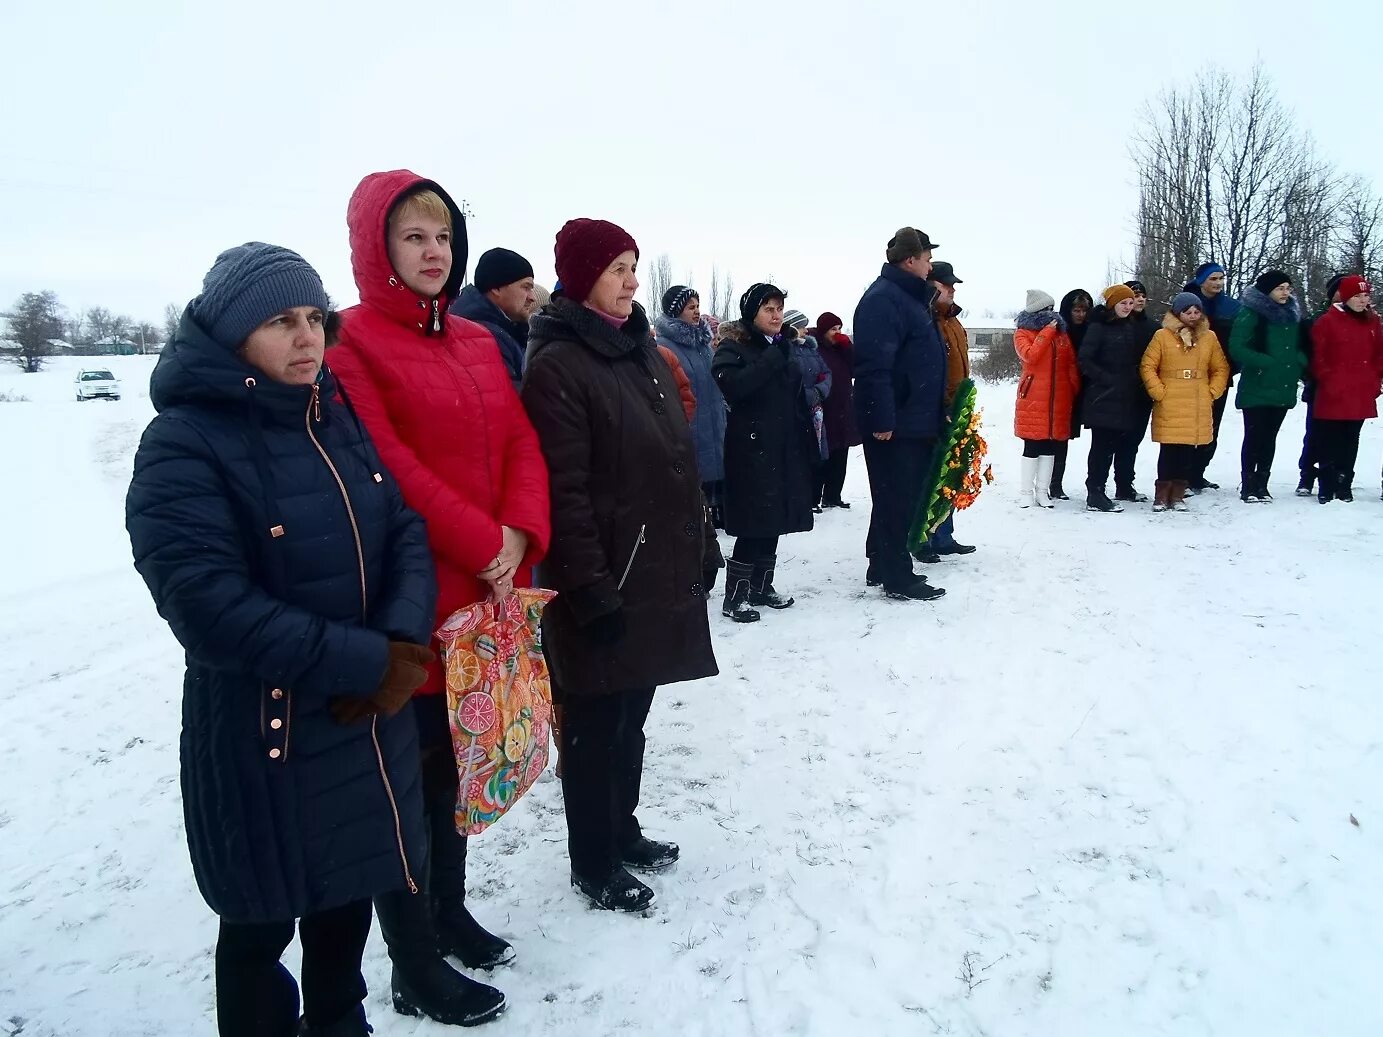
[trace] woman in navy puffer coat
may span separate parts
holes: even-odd
[[[142,437],[126,502],[135,565],[186,653],[180,780],[189,848],[199,889],[222,922],[216,957],[217,1013],[220,1034],[297,1034],[297,985],[278,960],[301,918],[306,1034],[365,1034],[360,957],[370,928],[372,895],[421,885],[423,829],[416,720],[401,708],[425,676],[436,589],[423,521],[408,507],[322,362],[328,301],[316,273],[296,253],[253,242],[220,256],[151,376],[151,399],[159,412]]]

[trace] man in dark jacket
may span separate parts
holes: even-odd
[[[1207,262],[1200,265],[1183,290],[1196,295],[1203,300],[1203,312],[1209,321],[1213,331],[1227,355],[1231,330],[1240,308],[1239,302],[1226,292],[1226,269],[1216,262]],[[1189,484],[1189,491],[1196,493],[1209,489],[1218,489],[1219,485],[1206,480],[1205,472],[1216,452],[1221,424],[1230,395],[1228,389],[1213,405],[1213,425],[1214,435],[1210,444],[1196,448],[1196,461]],[[1229,385],[1233,386],[1233,378],[1239,368],[1231,361],[1231,373]]]
[[[1309,361],[1312,354],[1313,343],[1311,330],[1316,321],[1335,303],[1340,301],[1337,297],[1340,285],[1346,275],[1337,273],[1328,280],[1325,289],[1325,304],[1315,316],[1300,322],[1301,349],[1308,359],[1305,387],[1301,396],[1307,407],[1302,449],[1299,461],[1300,478],[1296,496],[1309,497],[1314,494],[1314,486],[1319,474],[1318,460],[1312,442],[1314,415],[1315,385],[1310,373]]]
[[[521,386],[528,331],[528,318],[536,308],[534,272],[530,263],[518,253],[502,248],[495,248],[483,253],[477,264],[473,284],[466,286],[450,308],[453,314],[482,325],[493,334],[516,391]]]
[[[888,597],[929,601],[944,594],[943,589],[930,587],[913,572],[907,544],[909,529],[943,425],[947,354],[931,315],[935,291],[928,283],[933,245],[926,233],[905,226],[887,244],[885,265],[858,305],[854,316],[856,362],[855,399],[858,424],[863,435],[873,505],[866,549],[870,564],[866,579],[870,585],[882,584]]]

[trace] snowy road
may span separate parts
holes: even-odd
[[[1191,501],[1192,515],[1089,515],[1074,501],[1052,514],[1017,511],[1003,477],[1017,471],[1009,386],[980,390],[999,481],[957,524],[981,553],[932,568],[950,595],[935,606],[886,602],[864,588],[861,551],[868,514],[863,465],[854,458],[846,495],[857,507],[823,516],[817,531],[784,540],[778,583],[799,605],[748,628],[714,617],[720,678],[662,690],[653,711],[642,817],[650,833],[679,840],[684,863],[651,881],[660,896],[652,918],[614,917],[589,910],[567,886],[560,792],[551,775],[497,829],[472,843],[475,914],[516,944],[518,965],[495,976],[511,998],[506,1024],[516,1033],[731,1035],[1376,1035],[1383,1031],[1380,859],[1383,847],[1383,699],[1375,657],[1383,551],[1377,481],[1383,429],[1366,427],[1354,506],[1293,499],[1302,409],[1284,427],[1271,508],[1237,503],[1237,415],[1211,474],[1226,489]],[[75,404],[68,364],[39,377],[0,373],[0,388],[28,393],[31,403],[0,403],[7,508],[0,510],[5,575],[0,601],[0,1037],[209,1034],[214,920],[195,891],[183,838],[177,780],[180,653],[130,565],[121,501],[137,436],[152,413],[144,387],[150,360],[124,358],[125,400]],[[452,1033],[387,1009],[387,962],[376,933],[367,954],[371,1020],[382,1037]],[[1144,446],[1141,488],[1151,493],[1155,447]],[[1079,483],[1088,438],[1074,449],[1069,491]]]

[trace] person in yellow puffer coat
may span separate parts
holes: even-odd
[[[1162,326],[1146,350],[1140,368],[1143,383],[1154,403],[1152,422],[1153,439],[1161,445],[1154,511],[1187,510],[1184,500],[1194,468],[1195,448],[1209,443],[1214,437],[1213,404],[1227,392],[1230,369],[1225,353],[1202,310],[1199,298],[1185,291],[1176,296]]]

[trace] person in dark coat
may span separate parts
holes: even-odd
[[[1094,307],[1093,297],[1083,289],[1069,291],[1062,299],[1058,311],[1067,328],[1068,334],[1078,358],[1081,346],[1089,327],[1089,316]],[[1064,479],[1069,453],[1069,441],[1062,440],[1057,445],[1049,494],[1054,500],[1070,500],[1064,489]],[[1083,400],[1084,386],[1077,394],[1073,408],[1071,424],[1071,439],[1080,438],[1080,410]]]
[[[397,889],[419,894],[425,847],[417,730],[407,700],[425,678],[436,588],[423,520],[409,508],[323,362],[328,299],[316,271],[290,250],[253,241],[221,254],[161,355],[150,382],[156,411],[137,451],[125,512],[136,567],[186,654],[181,745],[181,786],[188,843],[199,890],[221,921],[215,963],[218,1028],[221,1035],[298,1034],[298,988],[278,959],[298,928],[303,948],[305,1034],[365,1035],[361,957],[371,924],[371,897]]]
[[[524,257],[509,249],[493,248],[482,254],[476,265],[473,283],[465,286],[450,307],[451,313],[484,326],[495,338],[516,393],[521,385],[528,330],[526,321],[536,307],[537,299],[533,267]]]
[[[688,286],[674,285],[668,289],[662,300],[663,312],[654,319],[654,328],[658,343],[674,352],[689,380],[697,405],[692,431],[696,447],[698,471],[714,525],[723,526],[724,444],[726,422],[726,409],[711,372],[713,354],[711,324],[701,315],[699,294]]]
[[[1337,292],[1346,274],[1336,273],[1327,281],[1324,294],[1327,303],[1316,315],[1302,321],[1300,325],[1301,337],[1300,347],[1308,366],[1303,374],[1304,384],[1302,399],[1306,406],[1305,426],[1303,434],[1302,448],[1298,464],[1300,476],[1295,495],[1299,497],[1310,497],[1314,494],[1316,481],[1319,475],[1318,460],[1313,441],[1315,383],[1310,371],[1310,362],[1313,349],[1312,328],[1316,320],[1325,314],[1332,305],[1340,301]]]
[[[854,357],[853,342],[843,332],[842,320],[829,310],[819,316],[813,332],[821,356],[831,374],[832,392],[824,402],[824,428],[829,454],[819,471],[820,494],[818,498],[822,507],[848,509],[852,506],[841,498],[848,468],[849,450],[862,444],[855,416],[853,382]]]
[[[773,585],[779,536],[813,529],[812,497],[820,452],[807,402],[814,396],[815,375],[808,376],[792,351],[797,332],[783,324],[785,293],[771,284],[755,283],[740,298],[740,320],[720,327],[722,339],[713,364],[714,378],[729,407],[726,440],[725,530],[738,539],[727,562],[726,595],[721,612],[737,622],[756,622],[761,616],[753,606],[783,609],[793,606],[795,599],[779,594]]]
[[[866,584],[882,585],[887,596],[898,599],[932,600],[945,594],[913,571],[907,538],[943,426],[948,353],[931,316],[935,292],[928,282],[934,245],[925,233],[907,226],[899,230],[886,246],[886,263],[857,306],[854,318],[856,359],[855,382],[857,420],[863,435],[873,506],[866,551],[869,561]]]
[[[641,912],[655,894],[626,869],[657,871],[680,857],[676,844],[648,839],[636,817],[645,748],[644,726],[657,686],[716,675],[706,608],[707,571],[714,568],[715,539],[703,501],[692,436],[669,369],[654,344],[646,314],[636,302],[638,247],[626,231],[607,221],[581,219],[568,222],[556,237],[555,260],[563,291],[530,320],[528,362],[522,396],[539,436],[551,478],[552,545],[544,565],[545,582],[559,593],[543,616],[544,648],[561,701],[560,748],[572,883],[600,908]]]
[[[1182,291],[1197,295],[1201,299],[1203,312],[1222,347],[1226,347],[1230,341],[1233,325],[1240,308],[1240,303],[1226,292],[1227,272],[1223,266],[1214,262],[1201,263]],[[1219,485],[1206,479],[1205,472],[1216,454],[1220,429],[1229,398],[1228,392],[1215,399],[1213,415],[1214,437],[1208,445],[1197,447],[1195,464],[1187,492],[1193,495],[1208,490],[1219,490]],[[1230,362],[1231,373],[1229,385],[1233,386],[1238,369],[1231,357]]]
[[[810,332],[808,317],[801,310],[789,309],[784,313],[784,325],[791,328],[797,335],[792,344],[792,358],[802,374],[804,394],[818,448],[818,455],[813,464],[816,485],[820,485],[820,472],[831,452],[825,429],[824,407],[832,391],[833,375],[821,354],[817,340]],[[813,494],[813,514],[823,513],[823,509],[819,494]]]
[[[1104,291],[1103,304],[1092,311],[1089,327],[1078,355],[1083,387],[1082,424],[1092,430],[1087,479],[1087,510],[1102,512],[1120,512],[1123,508],[1109,499],[1106,489],[1111,463],[1114,469],[1116,489],[1115,500],[1140,503],[1149,499],[1135,489],[1135,466],[1139,447],[1146,433],[1152,406],[1140,374],[1141,360],[1156,330],[1149,322],[1135,322],[1133,315],[1136,303],[1133,290],[1119,283]]]

